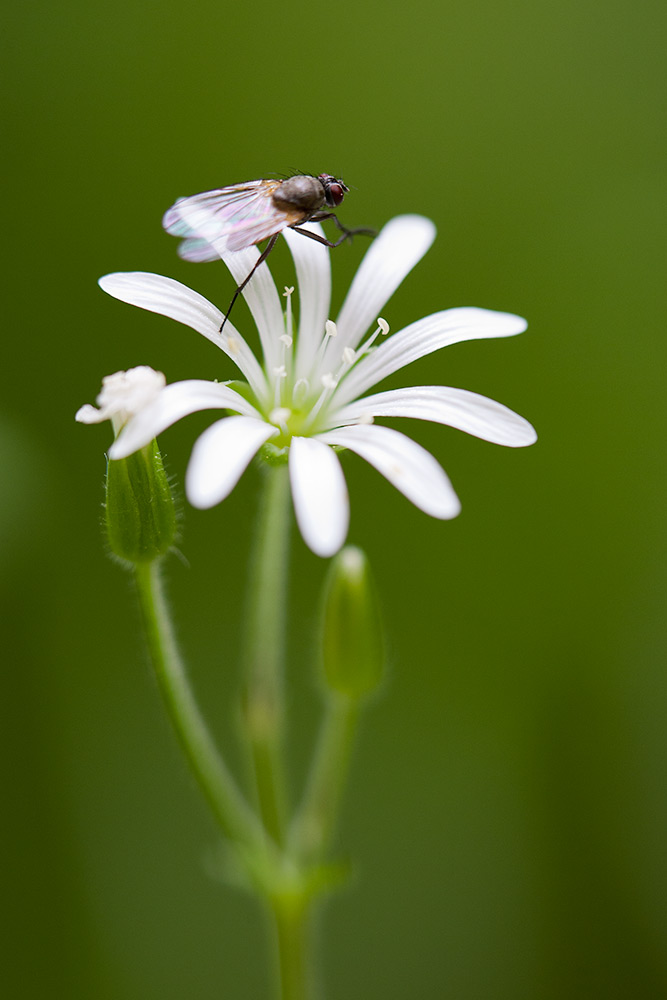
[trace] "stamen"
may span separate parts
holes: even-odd
[[[287,334],[282,334],[279,339],[283,346],[282,351],[282,358],[286,373],[292,371],[292,358],[291,349],[293,342],[293,338]]]
[[[291,297],[294,291],[294,286],[286,286],[283,295],[286,299],[286,313],[285,320],[286,334],[290,340],[290,347],[293,336],[293,321],[292,312]]]
[[[336,380],[339,381],[347,369],[348,369],[354,364],[357,359],[357,354],[351,347],[345,347],[342,354],[342,360],[335,376]]]
[[[293,393],[293,400],[295,408],[299,408],[305,400],[309,391],[309,383],[307,379],[303,378],[299,378],[294,386]]]
[[[228,352],[231,357],[236,357],[240,350],[240,342],[236,338],[232,336],[228,336],[226,340],[226,348]]]
[[[276,408],[280,407],[281,399],[281,380],[286,378],[287,374],[285,365],[281,365],[273,368],[272,372],[275,378],[274,389],[274,400]]]
[[[291,415],[291,409],[284,407],[277,407],[271,411],[269,415],[269,421],[278,426],[287,434],[287,421]]]
[[[322,391],[315,403],[311,408],[303,428],[304,431],[311,427],[323,406],[337,386],[338,382],[333,373],[329,372],[322,375],[320,380],[323,387]]]
[[[378,327],[365,343],[358,351],[358,358],[367,353],[368,353],[373,343],[379,334],[386,336],[390,329],[388,324],[383,318],[378,318],[377,323],[378,323]]]
[[[329,319],[325,323],[325,333],[318,349],[314,364],[314,370],[318,369],[324,357],[329,340],[337,336],[337,328],[335,322]]]

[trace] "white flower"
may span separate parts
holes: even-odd
[[[89,404],[83,405],[74,416],[77,421],[88,424],[111,420],[116,436],[129,420],[139,414],[151,404],[155,402],[166,385],[165,375],[147,366],[139,366],[126,371],[119,371],[103,378],[101,390],[96,399],[99,409]]]
[[[199,410],[216,408],[234,412],[210,426],[195,443],[186,478],[186,491],[191,504],[204,509],[227,497],[254,455],[266,442],[289,452],[289,471],[296,518],[307,545],[320,556],[332,556],[345,541],[349,520],[348,494],[337,450],[345,447],[368,461],[420,509],[437,518],[453,518],[460,510],[459,500],[439,463],[422,446],[395,430],[372,423],[376,417],[411,417],[447,424],[494,443],[517,447],[533,443],[537,438],[531,424],[501,404],[466,390],[437,386],[401,388],[364,396],[374,385],[411,362],[449,344],[472,339],[512,336],[525,330],[527,323],[518,316],[476,308],[454,308],[431,315],[388,337],[389,325],[377,316],[400,283],[429,248],[436,234],[432,222],[420,216],[401,216],[388,223],[367,251],[335,323],[329,320],[331,281],[329,251],[321,244],[285,229],[284,234],[294,259],[299,287],[299,324],[293,329],[291,289],[285,289],[286,312],[267,266],[261,265],[243,292],[258,329],[263,355],[262,364],[229,319],[220,333],[223,314],[205,298],[171,278],[140,272],[110,274],[100,280],[101,287],[113,297],[185,323],[213,342],[236,364],[247,384],[240,391],[225,384],[195,380],[171,384],[129,420],[109,452],[112,459],[127,456],[182,417]],[[235,281],[241,283],[257,259],[259,251],[254,247],[231,254],[221,254]]]

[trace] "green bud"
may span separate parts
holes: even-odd
[[[177,526],[176,508],[168,478],[157,443],[154,439],[150,444],[123,459],[107,461],[106,496],[104,520],[108,542],[112,554],[131,564],[150,562],[166,554],[173,544],[176,536]]]
[[[322,648],[325,678],[328,686],[337,692],[353,698],[360,698],[376,688],[382,677],[384,665],[383,631],[377,597],[371,576],[368,561],[362,550],[348,545],[332,561],[328,578],[325,584]]]

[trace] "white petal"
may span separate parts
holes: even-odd
[[[256,270],[242,293],[249,307],[258,330],[267,367],[269,371],[280,363],[281,346],[279,340],[280,335],[284,333],[284,316],[279,295],[267,264],[263,263]],[[247,278],[255,265],[260,254],[255,245],[236,252],[225,252],[220,254],[238,286]]]
[[[277,433],[277,429],[271,425],[251,417],[241,416],[232,416],[216,422],[203,433],[195,443],[186,476],[186,494],[193,506],[204,509],[214,506],[230,493],[253,457],[264,442]]]
[[[87,424],[99,423],[109,419],[109,417],[91,404],[83,404],[75,414],[75,421]]]
[[[511,314],[471,307],[463,307],[446,310],[421,319],[388,338],[373,352],[361,360],[343,381],[336,393],[336,403],[340,405],[353,399],[384,378],[412,362],[446,346],[468,340],[511,336],[524,332],[528,323],[521,317]]]
[[[389,299],[407,275],[428,250],[436,235],[435,225],[428,219],[417,215],[404,215],[392,219],[372,242],[356,274],[336,322],[338,333],[335,344],[330,344],[324,362],[324,370],[334,369],[346,346],[356,347],[364,334],[377,319]]]
[[[358,425],[327,432],[318,436],[318,440],[348,448],[358,454],[372,465],[412,502],[423,511],[437,518],[448,519],[455,517],[460,511],[460,503],[446,474],[434,457],[420,445],[395,430],[380,426],[366,426]]]
[[[332,556],[344,543],[349,523],[349,503],[346,484],[340,463],[334,451],[319,440],[308,438],[294,437],[290,445],[289,466],[292,494],[296,517],[303,538],[314,553],[322,557]]]
[[[226,324],[223,336],[219,333],[224,314],[203,296],[178,281],[161,275],[145,272],[110,273],[98,280],[100,287],[116,299],[173,319],[194,329],[224,351],[236,364],[250,384],[257,395],[264,396],[267,389],[265,376],[255,357],[243,338],[230,323]]]
[[[219,310],[203,296],[177,281],[164,276],[147,272],[121,272],[106,275],[99,279],[99,285],[105,292],[122,301],[172,318],[191,327],[210,339],[214,339],[223,317]]]
[[[144,446],[168,427],[189,414],[207,409],[232,409],[248,415],[256,415],[255,409],[238,393],[224,385],[204,380],[187,380],[168,385],[162,390],[157,398],[129,420],[109,450],[110,459],[118,459],[126,457]]]
[[[502,404],[479,394],[458,388],[435,386],[421,386],[387,391],[359,399],[351,403],[335,414],[333,419],[342,423],[355,423],[368,417],[406,417],[427,420],[451,426],[490,442],[511,447],[521,447],[533,444],[537,438],[536,432],[529,422]]]
[[[289,229],[283,230],[283,236],[287,242],[295,263],[298,283],[299,328],[297,347],[296,378],[307,377],[324,333],[325,324],[329,316],[331,293],[331,271],[329,249],[322,244]],[[308,223],[299,227],[323,236],[322,227],[316,223]]]

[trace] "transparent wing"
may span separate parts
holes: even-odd
[[[260,242],[303,218],[303,213],[297,211],[289,212],[277,208],[271,196],[282,182],[278,180],[256,180],[179,199],[164,215],[163,225],[167,232],[185,240],[179,249],[179,254],[187,259],[200,261],[213,259],[221,252],[234,252]],[[207,250],[205,244],[215,244],[215,250]]]
[[[184,238],[177,248],[178,255],[183,259],[193,262],[220,261],[220,256],[213,245],[201,238]]]

